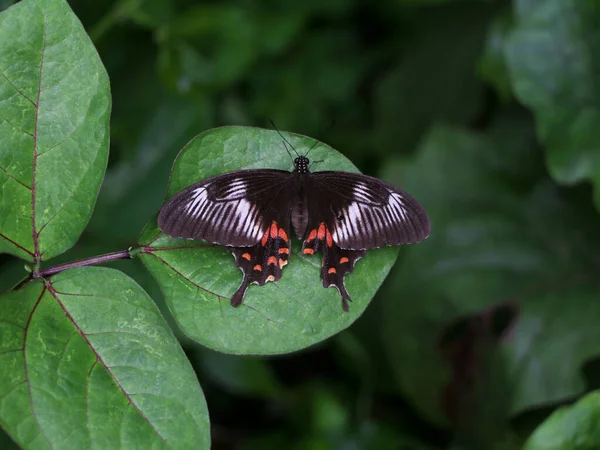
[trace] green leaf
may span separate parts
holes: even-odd
[[[573,405],[561,408],[556,411],[541,425],[537,428],[525,444],[524,450],[594,450],[600,448],[600,405],[600,391],[596,391],[585,396]]]
[[[493,87],[501,101],[508,102],[512,97],[512,89],[505,56],[504,49],[507,35],[512,29],[513,22],[512,11],[507,4],[507,9],[505,13],[498,15],[493,22],[488,32],[484,51],[479,60],[478,66],[481,77]]]
[[[508,389],[508,413],[515,413],[534,406],[566,399],[583,391],[584,383],[580,371],[583,363],[600,353],[600,331],[596,323],[600,314],[600,288],[594,272],[599,263],[597,253],[599,220],[593,209],[582,207],[588,199],[566,197],[547,178],[537,182],[536,156],[529,131],[522,132],[507,122],[496,124],[487,136],[444,127],[433,130],[424,142],[417,159],[403,170],[403,187],[416,196],[428,212],[433,225],[431,237],[421,245],[410,248],[384,293],[384,297],[398,300],[385,302],[383,337],[401,391],[432,421],[443,423],[442,392],[449,379],[449,367],[442,358],[438,345],[440,335],[450,322],[508,300],[518,301],[520,314],[509,340],[502,345]]]
[[[545,146],[547,165],[552,176],[561,183],[572,184],[588,179],[594,184],[596,206],[600,207],[600,92],[600,75],[596,65],[597,55],[600,50],[600,11],[596,0],[585,0],[574,2],[566,2],[558,0],[518,0],[515,5],[516,11],[516,26],[508,38],[505,49],[508,66],[514,90],[518,99],[532,110],[536,117],[538,136]]]
[[[204,243],[172,238],[160,232],[154,219],[145,228],[140,238],[143,249],[141,258],[161,286],[170,310],[181,328],[189,337],[213,349],[227,353],[244,354],[274,354],[294,351],[322,341],[349,326],[364,310],[394,263],[398,250],[391,248],[373,250],[357,263],[355,271],[347,276],[346,285],[353,300],[348,314],[342,311],[339,293],[334,288],[324,289],[319,277],[320,257],[311,257],[301,254],[299,241],[293,240],[291,258],[280,282],[250,287],[240,308],[231,308],[229,298],[241,283],[241,273],[235,266],[230,251],[222,247],[208,246]],[[211,130],[195,138],[179,155],[173,167],[168,193],[169,197],[195,182],[214,175],[242,168],[271,168],[292,170],[292,161],[282,143],[281,137],[275,131],[246,127],[225,127]],[[334,170],[358,171],[348,160],[325,144],[320,143],[309,153],[318,170]],[[301,155],[316,143],[314,139],[288,133],[283,133]]]
[[[120,272],[112,269],[87,267],[65,271],[47,280],[32,281],[19,290],[0,296],[0,407],[0,423],[19,444],[26,448],[51,448],[68,443],[71,448],[209,448],[209,425],[205,400],[194,373],[181,348],[148,295],[132,280]]]
[[[108,153],[110,100],[108,78],[97,53],[78,19],[64,0],[25,0],[0,13],[0,102],[2,114],[0,118],[0,199],[0,250],[28,260],[47,260],[73,246],[89,220],[106,166]]]

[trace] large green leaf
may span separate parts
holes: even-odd
[[[503,348],[508,391],[503,394],[508,399],[507,412],[515,413],[534,406],[565,399],[583,391],[584,381],[580,372],[583,362],[600,354],[600,330],[596,324],[600,313],[600,284],[595,280],[594,269],[599,263],[597,253],[599,220],[592,208],[576,208],[586,199],[566,198],[548,179],[531,183],[529,175],[537,172],[529,131],[524,133],[508,123],[497,126],[487,137],[441,126],[429,134],[417,158],[405,171],[404,186],[417,196],[428,211],[433,225],[432,235],[424,244],[410,249],[385,293],[387,300],[384,310],[384,340],[401,389],[428,418],[442,423],[442,392],[449,378],[448,368],[439,351],[438,342],[442,330],[456,318],[486,309],[504,300],[517,301],[519,306],[517,324]]]
[[[600,448],[600,392],[596,391],[587,395],[570,407],[563,407],[556,411],[541,425],[535,431],[528,440],[524,448],[526,450],[595,450]]]
[[[135,282],[117,270],[91,267],[67,270],[49,279],[30,282],[20,290],[0,296],[0,406],[0,424],[24,448],[50,448],[63,446],[73,448],[209,448],[209,424],[205,400],[195,375],[181,348],[150,298]]]
[[[567,1],[555,0],[517,0],[515,4],[516,14],[516,26],[508,38],[505,51],[513,87],[519,100],[532,109],[536,118],[538,134],[547,151],[547,165],[553,177],[559,182],[572,184],[589,178],[596,188],[595,205],[600,208],[600,75],[597,56],[600,51],[600,9],[596,0]]]
[[[90,217],[106,166],[108,153],[110,100],[108,77],[93,46],[81,24],[64,0],[25,0],[0,14],[0,187],[0,252],[7,252],[28,260],[46,260],[70,248],[78,238]]]
[[[323,340],[349,326],[365,309],[395,261],[398,249],[392,248],[374,250],[357,263],[355,271],[347,276],[346,285],[353,300],[349,313],[343,312],[337,289],[324,289],[319,278],[320,256],[310,257],[300,254],[300,242],[294,239],[290,264],[285,268],[281,281],[260,287],[251,285],[240,308],[231,308],[229,299],[241,281],[241,273],[235,266],[231,252],[221,247],[208,246],[204,243],[172,238],[160,232],[154,220],[147,225],[140,238],[142,249],[141,258],[160,284],[170,309],[181,328],[188,336],[209,347],[226,353],[270,354],[294,351]],[[174,165],[168,192],[170,196],[197,181],[214,175],[241,168],[265,168],[292,169],[292,162],[282,143],[282,139],[275,131],[246,127],[225,127],[209,131],[195,138],[179,155]],[[309,154],[316,169],[357,170],[345,157],[320,142]],[[287,133],[286,137],[300,154],[305,153],[316,143],[314,139]]]

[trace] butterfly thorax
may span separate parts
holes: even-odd
[[[301,174],[304,174],[309,173],[309,159],[305,156],[298,156],[298,157],[294,159],[294,164],[295,172],[297,172]]]

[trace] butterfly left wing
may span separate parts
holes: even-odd
[[[267,281],[278,281],[282,275],[282,268],[288,263],[290,250],[289,234],[290,222],[290,171],[268,170],[242,170],[215,176],[199,182],[177,193],[164,205],[159,214],[158,223],[160,229],[170,236],[204,240],[216,244],[233,247],[232,251],[236,265],[244,274],[241,285],[231,298],[231,306],[238,306],[242,301],[249,284],[264,285]]]
[[[364,256],[367,249],[418,242],[426,238],[430,231],[430,222],[424,209],[410,196],[396,187],[372,177],[354,173],[325,171],[312,173],[306,191],[308,196],[306,201],[309,206],[303,253],[310,256],[319,250],[323,252],[321,276],[324,287],[336,286],[341,296],[343,309],[348,312],[348,303],[351,299],[345,287],[344,276],[353,271],[356,261]]]

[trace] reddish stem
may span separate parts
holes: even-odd
[[[88,266],[121,259],[131,259],[137,251],[125,250],[92,257],[61,264],[38,271],[31,274],[32,279],[47,277],[71,268]]]

